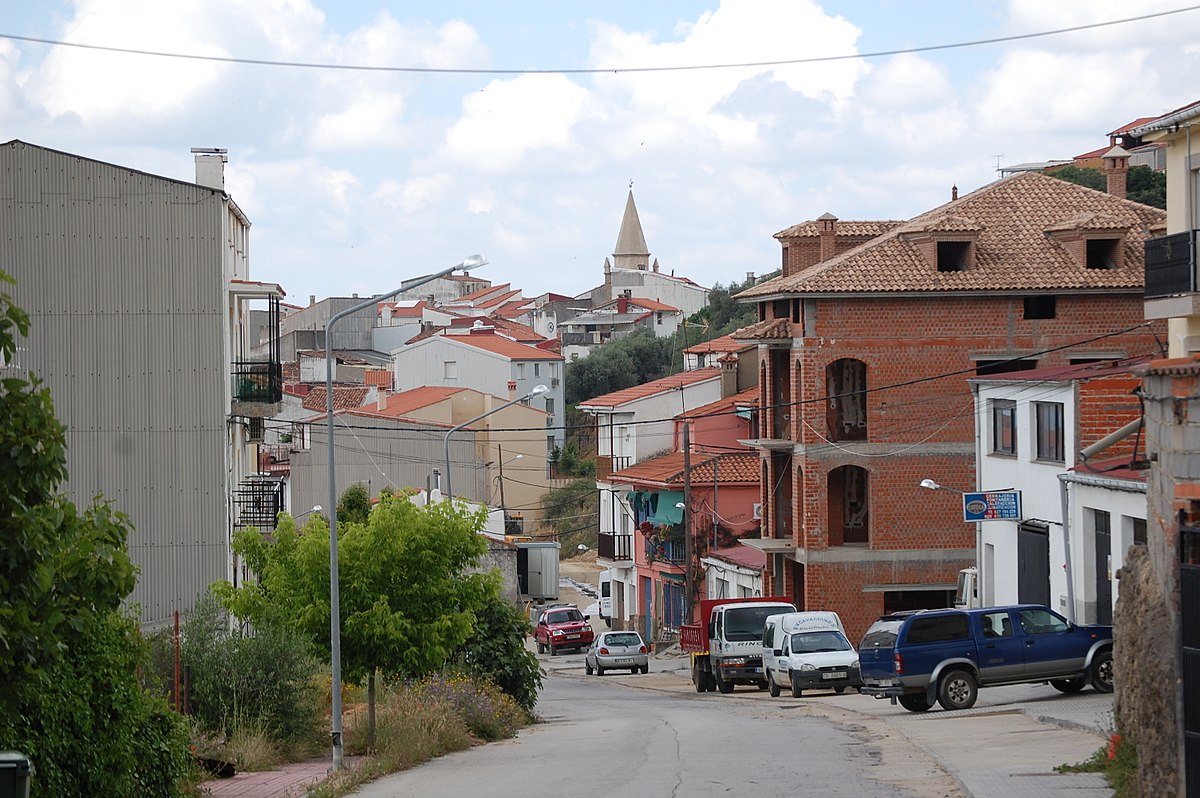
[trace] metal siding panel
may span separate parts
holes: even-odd
[[[221,222],[226,203],[209,190],[29,146],[0,147],[0,249],[0,262],[18,281],[13,298],[31,315],[31,332],[19,366],[39,374],[52,391],[58,416],[68,427],[68,495],[83,509],[100,492],[131,519],[130,554],[142,572],[129,603],[140,604],[144,622],[164,622],[175,609],[187,610],[212,581],[227,577],[228,529],[225,452],[226,442],[225,284]]]

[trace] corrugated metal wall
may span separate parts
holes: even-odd
[[[32,318],[20,366],[39,375],[51,389],[58,417],[68,428],[69,496],[81,506],[100,493],[133,520],[130,553],[141,572],[130,602],[140,605],[143,623],[165,622],[175,609],[187,610],[211,582],[228,576],[225,397],[228,368],[223,361],[225,289],[222,261],[221,218],[225,212],[221,195],[211,190],[16,142],[0,147],[0,267],[17,279],[13,298]]]
[[[337,493],[339,497],[350,486],[357,483],[368,484],[373,496],[385,488],[425,488],[434,468],[445,472],[445,428],[379,419],[338,414],[334,421]],[[292,514],[304,512],[316,505],[328,506],[328,469],[327,428],[323,422],[309,426],[310,450],[291,453],[289,485]],[[451,436],[450,451],[454,495],[473,502],[487,502],[483,489],[487,479],[487,468],[481,468],[476,455],[475,431],[462,430]]]

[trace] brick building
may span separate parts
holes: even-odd
[[[791,596],[800,607],[839,611],[853,639],[883,611],[947,605],[959,570],[975,563],[975,534],[948,493],[943,501],[918,487],[923,478],[964,490],[976,487],[974,409],[968,378],[984,374],[1154,353],[1161,331],[1142,318],[1143,243],[1166,223],[1163,211],[1035,173],[1023,173],[996,182],[904,222],[841,222],[829,214],[776,235],[784,249],[782,275],[739,294],[739,300],[757,302],[759,322],[733,334],[760,347],[759,448],[762,462],[763,540],[755,544],[767,554],[764,593]],[[1113,159],[1111,189],[1123,188],[1125,160]]]

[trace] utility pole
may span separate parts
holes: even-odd
[[[683,435],[682,440],[684,460],[684,505],[683,512],[685,567],[685,581],[684,612],[685,622],[690,624],[693,620],[692,611],[694,578],[692,565],[693,547],[693,532],[691,528],[691,463],[690,440],[690,423],[685,420],[683,424]]]
[[[504,463],[502,447],[498,443],[497,448],[498,452],[499,474],[499,487],[500,507],[505,516],[505,523],[507,529],[507,518],[504,494],[504,478],[503,469]]]
[[[715,454],[712,461],[713,465],[714,480],[713,484],[712,519],[712,550],[716,550],[718,543],[718,535],[717,531],[719,518],[718,513],[718,467],[720,454]]]

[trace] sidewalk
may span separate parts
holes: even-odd
[[[201,784],[202,793],[213,798],[302,798],[309,787],[325,780],[332,763],[331,757],[305,762],[288,764],[278,770],[241,773],[227,779],[214,779]]]

